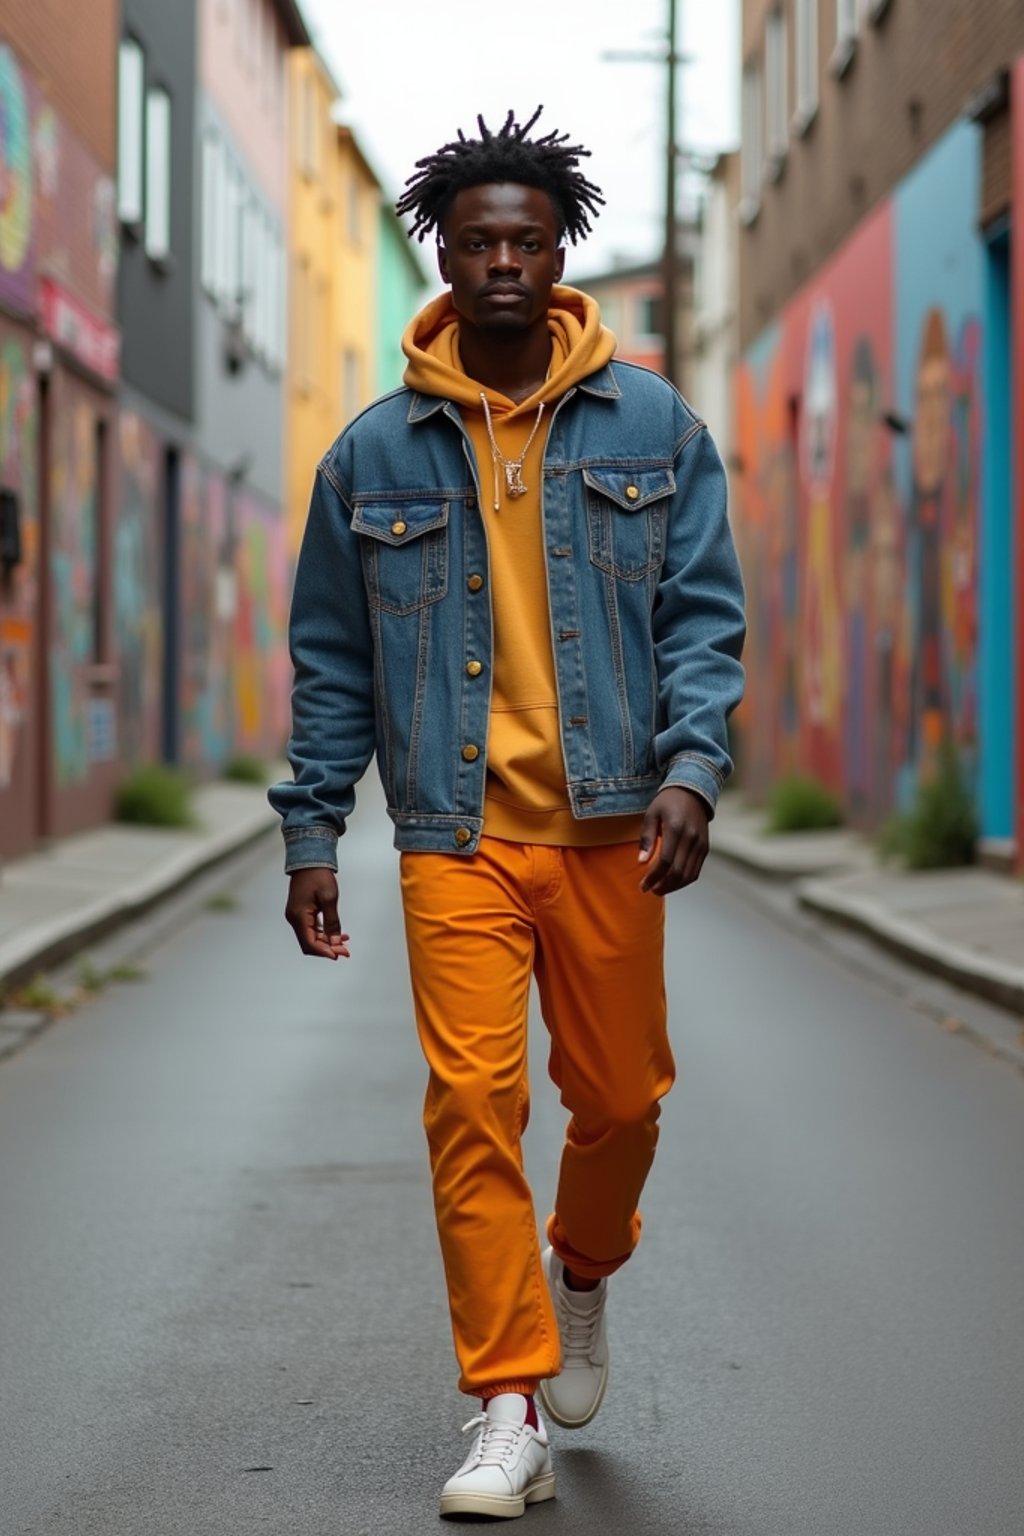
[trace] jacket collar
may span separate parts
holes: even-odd
[[[618,399],[622,393],[615,376],[611,362],[594,373],[577,382],[574,388],[599,398]],[[413,389],[407,418],[408,424],[416,424],[432,416],[451,403],[443,396],[426,396]]]

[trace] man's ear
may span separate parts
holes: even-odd
[[[563,277],[566,253],[565,248],[561,246],[556,252],[554,267],[556,283],[561,283]]]
[[[439,272],[443,281],[448,285],[451,280],[449,274],[447,253],[443,245],[439,242],[437,246],[437,259]]]

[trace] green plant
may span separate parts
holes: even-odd
[[[15,1007],[42,1012],[54,1017],[62,1011],[64,1004],[62,997],[42,973],[38,973],[13,994],[10,1001]]]
[[[86,957],[81,961],[78,971],[78,984],[84,992],[92,994],[100,992],[107,983],[108,976],[98,968],[90,958]]]
[[[123,962],[111,968],[105,977],[108,981],[120,983],[136,983],[146,980],[148,974],[145,968],[130,962]]]
[[[768,805],[768,830],[772,833],[830,829],[842,825],[843,818],[841,806],[837,798],[815,780],[797,775],[790,775],[776,783],[769,794]]]
[[[124,822],[167,827],[189,827],[196,824],[190,805],[191,787],[187,777],[178,770],[163,764],[152,764],[140,767],[121,783],[116,793],[115,812],[117,819]]]
[[[254,756],[239,755],[230,759],[224,767],[222,777],[233,782],[260,785],[266,785],[268,778],[266,766],[262,760]]]
[[[946,742],[941,750],[934,774],[919,784],[913,806],[906,812],[892,817],[883,827],[878,840],[879,852],[883,859],[901,859],[909,869],[921,870],[964,866],[973,862],[978,829],[977,818],[969,791],[964,781],[957,754],[952,744]]]

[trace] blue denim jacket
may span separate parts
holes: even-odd
[[[295,672],[290,758],[295,782],[273,785],[269,800],[283,818],[287,869],[336,866],[336,842],[354,805],[354,788],[375,750],[399,849],[473,854],[482,832],[493,644],[486,532],[473,449],[455,403],[403,389],[376,402],[346,429],[319,465],[296,578],[289,636]],[[577,819],[643,812],[660,787],[679,784],[700,793],[712,809],[730,768],[725,721],[742,694],[743,591],[727,517],[725,474],[707,429],[663,377],[615,361],[570,389],[554,408],[544,458],[543,519],[561,738],[570,806]]]

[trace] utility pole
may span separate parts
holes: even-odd
[[[604,58],[618,62],[654,62],[667,64],[665,148],[665,187],[664,240],[662,252],[664,373],[671,382],[678,383],[680,352],[678,329],[679,294],[680,286],[677,217],[677,174],[681,154],[676,138],[678,114],[678,66],[689,61],[689,57],[678,51],[679,14],[681,9],[679,0],[668,0],[667,48],[666,53],[628,50],[606,52]]]
[[[679,309],[679,278],[677,214],[677,68],[678,58],[677,47],[678,7],[677,0],[668,0],[669,13],[668,21],[665,227],[664,236],[663,269],[664,310],[663,323],[664,347],[664,372],[671,383],[679,385],[678,313]]]

